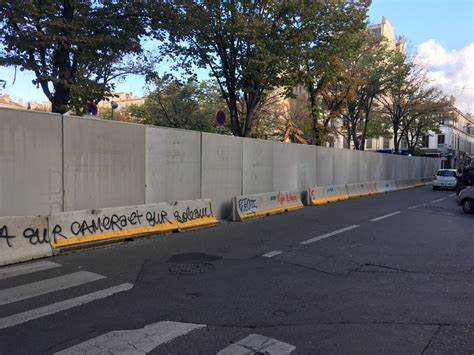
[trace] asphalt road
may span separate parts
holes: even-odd
[[[474,216],[464,214],[456,204],[452,191],[432,191],[430,186],[339,202],[241,223],[225,222],[216,227],[146,239],[0,268],[0,354],[78,354],[82,353],[163,354],[349,354],[474,354]]]

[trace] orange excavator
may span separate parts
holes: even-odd
[[[303,133],[291,120],[287,120],[287,125],[283,139],[283,142],[291,142],[295,143],[308,144],[308,142],[304,139],[303,134]]]

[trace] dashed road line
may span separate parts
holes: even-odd
[[[112,331],[69,348],[56,353],[54,355],[83,354],[145,354],[150,352],[161,344],[167,343],[194,330],[206,327],[205,325],[167,321],[161,321],[146,326],[139,329]]]
[[[394,216],[400,213],[401,213],[401,211],[398,211],[388,214],[375,218],[374,218],[369,221],[374,222],[381,220]]]
[[[300,244],[305,245],[333,236],[359,227],[361,225],[352,225],[347,227],[328,233],[324,234],[320,236],[316,237],[300,242]]]
[[[281,251],[274,251],[261,255],[264,257],[270,258],[280,254],[283,252]]]
[[[3,279],[9,278],[31,273],[45,270],[62,266],[60,264],[48,261],[40,261],[32,263],[24,264],[0,268],[0,280]]]
[[[407,208],[410,209],[414,209],[427,205],[427,203],[423,203],[409,207]]]
[[[8,328],[17,325],[36,319],[50,315],[95,301],[101,299],[111,296],[117,293],[129,290],[133,288],[133,284],[125,283],[116,286],[74,298],[55,303],[42,307],[0,318],[0,329]]]
[[[60,276],[11,288],[0,290],[0,305],[3,305],[50,293],[91,282],[105,278],[105,276],[85,271],[81,271],[74,273]]]
[[[440,202],[446,199],[446,197],[442,198],[429,202],[431,203],[435,203]]]
[[[289,354],[295,350],[296,346],[272,338],[256,334],[250,334],[249,336],[234,343],[218,352],[217,355],[237,355],[260,354],[267,354],[271,355],[284,354]]]
[[[454,194],[450,194],[449,197],[455,197],[456,195],[456,193],[452,193]]]

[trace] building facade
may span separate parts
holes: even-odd
[[[446,117],[440,128],[441,133],[430,132],[426,135],[422,137],[421,147],[422,155],[427,156],[432,156],[441,157],[443,168],[447,168],[456,169],[456,168],[470,165],[471,161],[474,161],[474,116],[465,114],[453,106],[451,112],[452,117]]]

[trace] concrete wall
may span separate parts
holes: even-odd
[[[231,198],[235,196],[278,191],[305,191],[309,187],[389,180],[399,180],[433,175],[440,165],[439,159],[399,156],[250,139],[108,121],[97,119],[63,116],[37,112],[0,109],[0,216],[25,215],[44,215],[65,211],[82,210],[207,198],[212,200],[216,216],[220,219],[228,217],[231,210]]]
[[[145,130],[146,136],[146,162],[145,166],[146,172],[146,203],[171,202],[181,200],[188,200],[199,199],[201,196],[201,136],[200,132],[153,127],[147,126]]]
[[[321,186],[333,185],[334,183],[333,175],[334,169],[333,167],[334,163],[333,154],[334,156],[335,149],[323,147],[316,146],[314,149],[316,153],[316,185]]]
[[[269,192],[274,191],[274,183],[273,179],[274,173],[273,169],[274,163],[274,156],[273,143],[274,142],[247,138],[243,138],[243,189],[242,193],[246,195],[251,194]]]
[[[215,208],[214,212],[219,220],[225,218],[230,215],[231,209],[231,197],[242,195],[243,171],[243,139],[238,137],[231,137],[206,133],[202,133],[202,198],[207,198],[211,199]]]
[[[62,165],[61,136],[61,115],[9,109],[0,109],[0,216],[45,215],[61,211],[62,205]]]
[[[145,126],[95,119],[64,116],[64,211],[70,211],[97,208],[137,205],[145,204]]]

